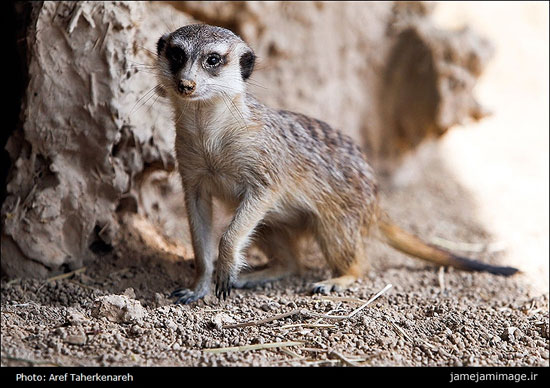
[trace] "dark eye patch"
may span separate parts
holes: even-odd
[[[250,76],[254,68],[256,58],[255,54],[251,51],[247,51],[241,56],[239,61],[241,69],[241,73],[243,80],[247,80]]]
[[[160,38],[157,43],[157,55],[160,56],[162,51],[166,44],[166,40],[164,36]]]
[[[177,46],[168,46],[166,49],[166,57],[169,62],[171,71],[174,73],[176,72],[184,66],[187,60],[187,56],[184,50]]]

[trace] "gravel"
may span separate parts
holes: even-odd
[[[104,366],[184,365],[189,366],[272,365],[328,365],[479,366],[490,365],[513,366],[548,366],[548,296],[521,294],[521,278],[510,279],[450,270],[444,274],[455,286],[442,291],[437,286],[438,270],[432,267],[425,267],[415,272],[429,286],[423,287],[410,283],[410,275],[400,268],[374,272],[377,281],[361,280],[348,291],[332,294],[328,297],[310,295],[307,291],[307,283],[328,273],[321,266],[304,279],[294,277],[264,288],[237,291],[226,301],[219,301],[212,296],[189,306],[175,305],[165,298],[159,301],[158,293],[137,295],[132,289],[119,290],[124,281],[115,277],[109,286],[101,286],[101,276],[86,276],[86,284],[81,276],[49,282],[34,280],[2,281],[2,365],[21,365],[38,364]],[[347,315],[383,288],[386,283],[392,283],[392,288],[354,316],[346,319],[330,319],[325,316]],[[134,267],[132,279],[156,276],[161,280],[166,276],[152,268]],[[246,347],[296,340],[300,345],[250,350]],[[166,279],[158,286],[165,296],[173,287],[170,280]],[[263,323],[252,323],[274,317],[295,310],[299,313]],[[484,298],[488,285],[501,291],[488,299]],[[243,347],[237,350],[212,353],[205,349]],[[479,286],[460,286],[462,280],[470,278]],[[250,324],[240,327],[232,327],[245,321]]]

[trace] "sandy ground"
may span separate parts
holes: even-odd
[[[483,122],[454,129],[439,144],[428,144],[404,165],[393,181],[382,182],[381,200],[391,216],[402,226],[427,239],[486,262],[519,266],[525,273],[510,278],[438,268],[411,259],[373,241],[368,274],[347,291],[324,296],[309,295],[308,285],[330,275],[314,252],[306,261],[311,270],[302,278],[296,277],[254,289],[234,291],[226,302],[210,296],[190,306],[175,306],[166,297],[173,289],[189,282],[194,271],[190,260],[173,262],[154,255],[117,254],[108,256],[71,277],[55,280],[2,280],[1,365],[175,365],[198,366],[242,365],[356,365],[465,366],[470,365],[549,366],[548,257],[548,4],[443,4],[438,7],[435,18],[444,26],[459,26],[466,21],[496,44],[496,56],[479,85],[478,95],[495,113]],[[392,287],[355,315],[347,316],[390,283]]]

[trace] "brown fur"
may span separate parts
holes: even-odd
[[[185,193],[196,263],[196,278],[191,288],[178,290],[173,293],[181,303],[188,303],[202,297],[208,292],[214,271],[214,260],[217,254],[215,273],[216,295],[225,298],[233,287],[248,287],[301,271],[298,246],[301,238],[309,234],[316,240],[335,277],[312,285],[312,291],[325,293],[347,287],[361,276],[361,265],[365,258],[365,240],[370,228],[380,220],[380,226],[392,246],[442,265],[460,264],[464,269],[470,263],[426,244],[381,219],[377,204],[377,186],[373,171],[359,148],[350,138],[321,121],[293,112],[272,109],[263,105],[243,90],[242,80],[227,74],[242,74],[238,67],[245,63],[239,55],[250,55],[251,49],[231,33],[215,29],[213,50],[223,51],[224,63],[214,71],[204,72],[200,61],[183,63],[177,73],[169,73],[163,50],[166,45],[178,45],[193,52],[186,55],[190,58],[200,58],[210,54],[202,51],[201,39],[208,41],[208,26],[181,29],[159,40],[159,71],[162,88],[166,89],[175,111],[176,133],[176,153]],[[216,197],[234,207],[236,213],[216,248],[212,235],[212,197]],[[273,266],[259,272],[239,276],[247,246],[254,241],[272,260]],[[192,75],[195,88],[191,93],[176,86]],[[211,96],[207,99],[189,100],[195,94]],[[229,84],[220,86],[220,79]],[[211,91],[208,85],[216,85]]]

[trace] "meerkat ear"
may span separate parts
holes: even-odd
[[[160,56],[162,51],[166,44],[169,34],[165,34],[158,40],[157,45],[157,55]]]
[[[248,50],[243,53],[240,58],[240,63],[241,73],[243,80],[247,80],[250,76],[254,68],[256,56],[252,50]]]

